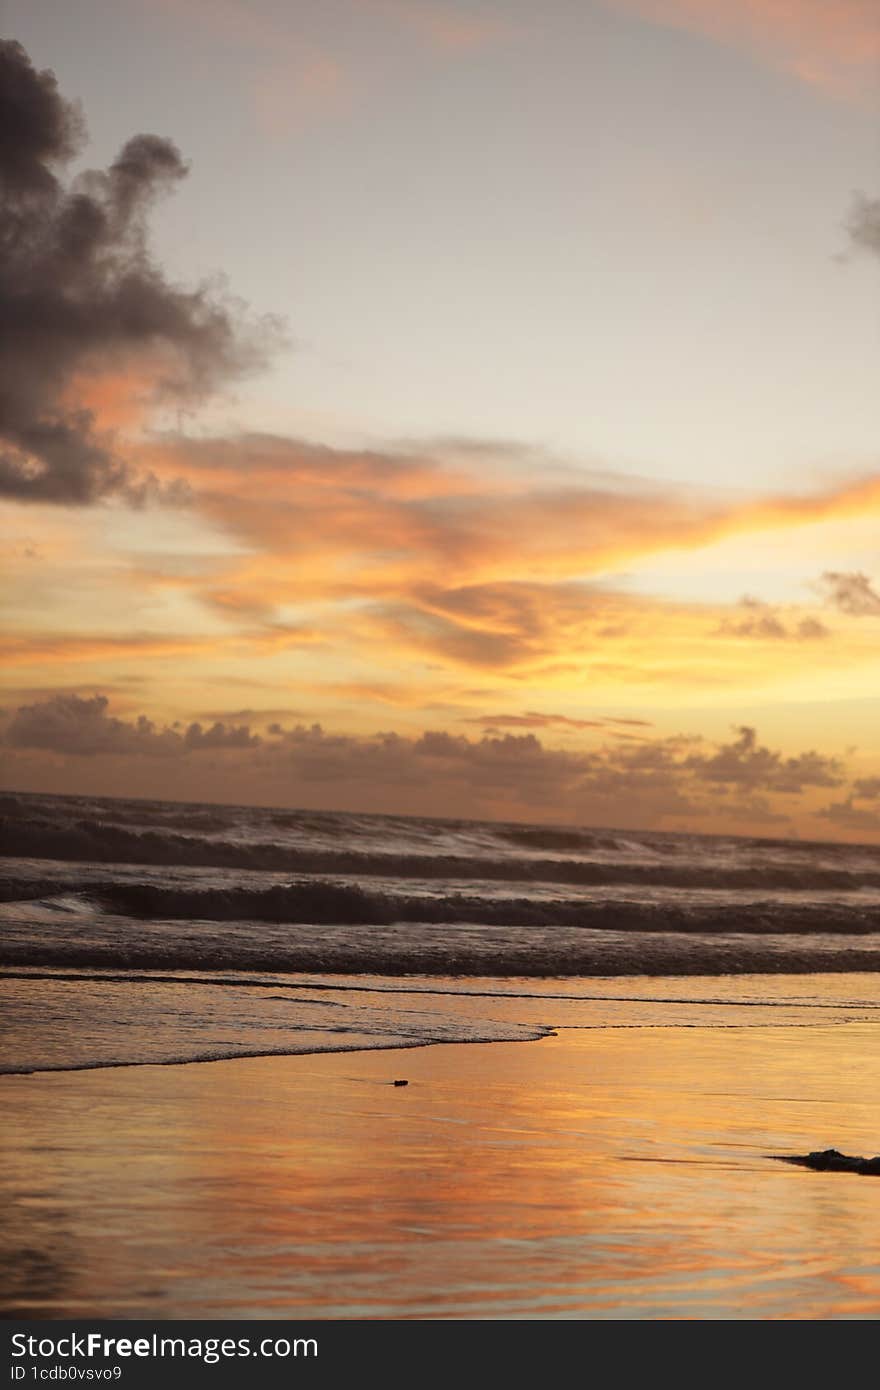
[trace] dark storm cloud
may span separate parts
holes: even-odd
[[[16,196],[53,192],[55,182],[48,166],[69,160],[83,142],[85,127],[79,110],[60,96],[54,74],[48,71],[36,73],[21,46],[13,41],[0,41],[0,165],[6,190]]]
[[[821,581],[830,603],[840,611],[851,616],[868,616],[880,614],[880,596],[874,590],[867,575],[859,572],[838,572],[826,571],[822,576]]]
[[[88,376],[131,371],[145,376],[144,388],[151,398],[192,402],[263,360],[273,327],[244,328],[235,309],[206,286],[189,291],[172,285],[148,254],[147,219],[153,203],[186,176],[186,166],[172,141],[143,133],[130,139],[106,171],[91,171],[63,183],[61,172],[83,143],[84,125],[77,109],[60,95],[54,74],[35,70],[25,50],[15,41],[0,41],[0,494],[20,500],[82,505],[115,493],[139,502],[157,486],[134,476],[89,409],[78,407],[69,390]]]
[[[85,698],[69,694],[18,708],[6,731],[5,742],[11,747],[37,749],[78,756],[93,756],[103,754],[161,756],[173,756],[206,750],[253,748],[261,742],[259,736],[251,734],[248,726],[234,727],[218,722],[206,730],[198,723],[191,724],[182,732],[175,728],[160,727],[143,715],[131,722],[108,715],[108,698],[101,695]]]

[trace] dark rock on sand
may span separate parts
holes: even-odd
[[[880,1156],[869,1158],[858,1156],[847,1156],[834,1148],[821,1151],[815,1151],[803,1156],[780,1156],[781,1160],[820,1171],[835,1171],[855,1173],[863,1175],[880,1175]]]
[[[409,1085],[408,1080],[404,1079],[396,1079],[391,1083],[395,1087],[403,1087]]]

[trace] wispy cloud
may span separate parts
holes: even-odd
[[[350,68],[341,56],[310,39],[292,7],[286,7],[283,16],[234,0],[152,0],[153,6],[178,28],[191,28],[199,38],[229,49],[235,56],[238,67],[236,79],[243,84],[247,99],[260,130],[269,137],[285,137],[306,127],[313,120],[335,117],[350,110],[356,83]]]
[[[652,23],[701,35],[716,42],[741,48],[761,61],[831,95],[846,99],[863,99],[875,91],[880,52],[880,12],[874,0],[602,0],[606,5],[638,15]]]
[[[431,49],[442,54],[460,54],[479,50],[511,33],[511,24],[500,9],[495,13],[480,12],[472,5],[455,5],[428,0],[353,0],[358,7],[403,27]]]
[[[209,573],[169,578],[233,623],[316,609],[328,632],[344,622],[349,644],[426,654],[447,663],[501,671],[535,670],[566,657],[573,672],[612,651],[625,658],[654,649],[654,673],[679,667],[683,650],[711,679],[720,655],[710,656],[705,641],[713,634],[743,643],[814,646],[830,633],[819,612],[747,598],[736,606],[660,602],[621,587],[617,576],[665,553],[694,551],[740,535],[795,532],[880,511],[880,479],[871,476],[811,494],[746,499],[642,485],[616,489],[606,475],[535,486],[518,469],[491,471],[434,453],[334,450],[280,437],[249,436],[238,439],[165,439],[139,454],[143,468],[163,478],[183,477],[190,489],[193,513],[228,534],[239,551]],[[664,632],[664,655],[657,661],[657,634]]]
[[[367,59],[354,55],[346,37],[346,20],[368,19],[387,32],[399,34],[409,41],[407,48],[450,60],[475,54],[509,36],[513,28],[500,10],[494,14],[436,0],[351,0],[328,26],[327,36],[317,42],[308,16],[290,5],[275,9],[250,5],[241,0],[152,0],[152,6],[181,32],[187,30],[234,53],[237,65],[236,82],[241,83],[258,128],[269,137],[284,138],[305,130],[316,121],[325,121],[349,114],[377,82]]]
[[[196,659],[205,655],[222,655],[225,650],[251,656],[323,643],[323,635],[311,629],[290,624],[269,624],[219,639],[214,635],[80,633],[76,634],[37,632],[25,635],[10,633],[0,636],[0,659],[6,667],[31,667],[135,658],[143,660],[173,656]]]
[[[464,716],[461,722],[478,725],[487,729],[515,728],[564,729],[582,730],[587,729],[597,729],[603,727],[604,721],[597,719],[581,719],[553,713],[534,711],[527,711],[517,714],[506,713],[481,716]]]

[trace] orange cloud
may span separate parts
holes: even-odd
[[[475,14],[460,7],[423,0],[357,0],[361,7],[387,17],[412,31],[414,35],[435,51],[451,54],[467,52],[482,48],[508,32],[507,25],[498,18]]]
[[[111,659],[118,657],[146,657],[176,655],[191,655],[203,644],[195,639],[157,636],[75,635],[41,633],[26,636],[4,635],[0,642],[0,659],[6,666],[25,666]]]
[[[248,435],[242,439],[193,442],[170,438],[140,453],[141,464],[167,480],[184,477],[194,492],[198,511],[259,553],[296,564],[300,594],[315,586],[332,595],[335,577],[349,594],[406,590],[440,573],[454,575],[457,587],[527,576],[531,580],[598,576],[662,551],[698,548],[737,533],[792,528],[822,521],[847,519],[880,509],[880,477],[872,476],[812,494],[741,501],[659,487],[614,488],[605,477],[534,488],[517,473],[481,475],[476,467],[448,467],[441,456],[332,450],[293,440]]]
[[[604,729],[617,725],[651,727],[652,722],[640,719],[609,717],[593,719],[574,718],[562,714],[530,710],[515,714],[506,713],[483,716],[464,716],[462,722],[489,728],[521,727],[526,728],[556,728],[580,730],[589,729]],[[615,734],[616,737],[640,738],[644,735]]]
[[[243,647],[267,654],[322,642],[321,635],[307,628],[281,624],[271,624],[264,627],[219,640],[215,636],[117,635],[36,633],[24,636],[7,634],[0,638],[0,662],[7,666],[26,666],[88,661],[97,662],[118,658],[189,657],[220,654],[224,651]]]
[[[159,9],[168,13],[174,21],[183,22],[207,33],[213,41],[230,46],[252,66],[245,82],[251,105],[260,127],[269,135],[285,136],[315,116],[324,117],[347,109],[351,94],[351,79],[348,69],[337,56],[315,45],[288,18],[286,23],[236,0],[156,0]]]
[[[536,711],[527,711],[520,714],[498,714],[483,716],[468,716],[463,718],[462,722],[480,726],[487,729],[492,728],[496,729],[513,727],[526,728],[548,728],[557,727],[581,730],[589,728],[602,728],[603,720],[581,719],[571,718],[563,715]]]
[[[298,129],[315,116],[326,117],[338,114],[348,109],[351,97],[350,80],[347,71],[339,61],[323,52],[316,51],[305,53],[260,73],[252,85],[252,101],[259,123],[265,132],[276,137],[286,135]]]
[[[504,695],[540,711],[564,697],[566,717],[577,718],[584,688],[600,692],[602,704],[629,703],[628,690],[666,703],[677,686],[718,703],[726,691],[784,690],[800,699],[829,677],[870,668],[876,657],[871,622],[838,609],[831,623],[819,589],[806,605],[653,600],[619,578],[663,552],[697,550],[736,535],[796,533],[802,527],[875,513],[880,509],[880,478],[870,477],[807,495],[745,500],[634,483],[616,488],[608,476],[546,471],[547,483],[537,490],[515,456],[510,469],[461,444],[399,451],[337,450],[271,436],[196,440],[167,435],[133,445],[128,456],[139,472],[185,481],[190,502],[169,517],[169,545],[153,540],[156,513],[118,513],[127,533],[120,549],[110,511],[89,513],[95,534],[63,565],[90,602],[74,610],[58,587],[46,591],[45,634],[11,637],[7,657],[15,666],[134,660],[142,672],[174,655],[177,698],[203,708],[206,663],[222,657],[234,675],[272,661],[272,677],[289,682],[283,698],[298,706],[308,691],[320,697],[319,709],[344,709],[364,728],[390,703],[409,710],[444,705],[454,718],[505,708]],[[110,541],[114,592],[127,583],[132,598],[103,605],[92,549]],[[146,605],[144,626],[161,635],[129,635],[119,630],[126,601]],[[497,692],[483,697],[461,694],[466,671],[491,673]],[[12,576],[25,600],[34,583],[24,560]],[[62,611],[77,628],[62,635]],[[99,632],[82,631],[91,613]]]
[[[235,440],[163,438],[138,451],[138,465],[166,480],[184,478],[192,498],[191,515],[231,538],[236,550],[183,570],[178,562],[140,576],[146,583],[184,590],[237,628],[259,626],[265,650],[283,641],[272,633],[310,630],[351,658],[373,663],[369,675],[348,680],[377,690],[392,652],[409,663],[428,658],[441,668],[474,667],[555,686],[587,678],[668,686],[678,680],[707,687],[788,679],[796,670],[865,661],[868,647],[859,634],[828,642],[829,630],[810,607],[659,602],[615,587],[615,576],[665,552],[696,550],[737,535],[791,531],[825,522],[859,518],[880,509],[880,478],[872,476],[810,494],[744,500],[641,484],[615,488],[607,475],[570,475],[536,490],[519,467],[485,469],[481,455],[462,447],[409,452],[336,450],[278,437],[248,436]]]
[[[336,117],[350,109],[363,75],[353,72],[351,62],[326,46],[318,46],[306,33],[292,8],[278,17],[235,0],[153,0],[173,20],[207,34],[211,41],[234,48],[245,71],[244,86],[258,123],[265,133],[279,138],[291,134],[316,118]],[[498,18],[479,15],[458,7],[429,0],[353,0],[354,6],[391,24],[431,52],[452,57],[480,50],[507,32],[509,27]]]
[[[145,366],[134,366],[123,372],[117,369],[111,372],[78,374],[69,381],[61,399],[62,408],[87,410],[98,419],[102,430],[135,429],[143,424],[153,404],[156,379],[159,374],[158,363],[148,370]]]
[[[744,49],[803,82],[842,97],[857,98],[875,93],[880,55],[880,11],[875,0],[604,0],[605,5],[634,13],[658,25],[684,30]]]

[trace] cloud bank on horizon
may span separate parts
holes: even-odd
[[[722,817],[777,829],[789,823],[785,803],[804,795],[841,787],[846,780],[842,761],[811,750],[790,756],[761,744],[754,728],[740,727],[731,740],[713,746],[698,738],[643,736],[632,742],[609,726],[614,723],[637,724],[642,721],[605,721],[603,745],[588,749],[550,748],[533,731],[512,733],[490,728],[479,738],[435,728],[412,738],[393,732],[356,736],[325,731],[320,724],[288,726],[272,721],[260,735],[248,725],[225,723],[160,726],[143,714],[126,721],[110,714],[106,696],[83,697],[68,693],[23,706],[8,719],[2,737],[7,748],[24,754],[44,752],[76,760],[102,761],[107,771],[131,770],[132,760],[192,765],[208,753],[230,755],[214,761],[207,775],[218,787],[231,776],[235,784],[258,787],[283,804],[303,794],[329,806],[455,815],[466,804],[469,814],[507,818],[604,819],[605,823],[639,825],[647,815],[673,825],[693,817]],[[520,721],[545,727],[571,722],[553,714],[531,714]],[[857,780],[848,799],[875,799],[874,784]],[[816,815],[833,817],[835,803],[816,806]],[[492,723],[521,722],[496,716]]]
[[[129,136],[108,168],[65,175],[86,141],[83,116],[17,42],[0,42],[0,482],[11,603],[1,642],[10,700],[2,728],[8,779],[39,788],[130,790],[284,800],[401,810],[603,820],[620,824],[759,825],[863,834],[875,829],[871,769],[847,766],[820,726],[804,748],[767,748],[735,711],[753,703],[857,697],[878,671],[873,621],[880,611],[860,529],[880,511],[880,474],[862,469],[812,487],[751,496],[730,488],[685,488],[574,466],[550,449],[457,438],[346,448],[261,430],[185,431],[180,421],[266,363],[282,333],[277,318],[256,319],[214,283],[181,287],[151,253],[149,219],[159,199],[182,185],[188,166],[173,140],[146,133]],[[276,711],[306,705],[312,724],[205,717],[237,690]],[[858,194],[846,226],[853,249],[880,255],[878,200]],[[752,555],[763,546],[769,583],[781,554],[799,582],[773,600],[751,593]],[[678,705],[722,711],[740,730],[732,741],[693,734],[693,714],[668,733]],[[737,595],[702,590],[699,574],[743,566]],[[663,22],[696,24],[694,6],[632,4]],[[711,32],[740,34],[742,6],[718,4]],[[854,33],[871,18],[855,3],[846,12]],[[671,593],[664,576],[682,571],[688,593]],[[801,12],[822,32],[818,11],[805,2]],[[857,563],[839,566],[858,537]],[[845,787],[844,800],[827,802],[828,789]],[[383,732],[391,705],[399,731]],[[831,57],[849,63],[842,39]]]

